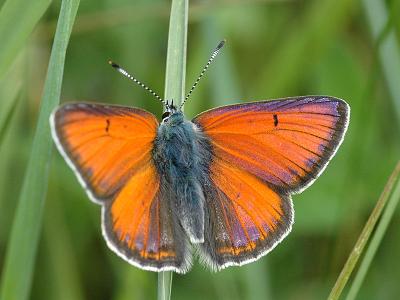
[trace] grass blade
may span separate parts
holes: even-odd
[[[62,80],[66,50],[79,3],[79,0],[64,0],[62,4],[50,60],[35,134],[31,152],[21,192],[13,225],[9,244],[7,250],[4,270],[1,284],[0,299],[17,299],[22,300],[28,298],[33,275],[34,263],[42,220],[43,206],[47,188],[49,159],[52,148],[50,130],[48,121],[51,112],[58,103],[60,98]]]
[[[346,299],[349,300],[355,299],[362,284],[366,274],[378,248],[382,240],[388,226],[392,218],[400,198],[400,161],[399,161],[393,174],[395,178],[391,178],[396,184],[394,190],[389,199],[385,209],[382,215],[382,217],[372,238],[365,255],[358,270],[349,292]]]
[[[26,40],[27,40],[34,27],[38,22],[50,4],[52,0],[37,0],[33,1],[17,0],[7,0],[1,8],[0,13],[0,39],[1,43],[0,60],[0,77],[1,79],[11,64]]]
[[[187,39],[188,9],[189,4],[187,0],[173,0],[171,8],[168,43],[165,84],[165,99],[171,100],[175,100],[175,104],[184,100],[185,94],[186,59]],[[172,272],[160,272],[158,276],[158,299],[161,300],[170,299],[172,283]]]
[[[169,100],[174,99],[176,103],[182,101],[185,95],[186,58],[187,38],[188,10],[188,0],[173,0],[172,3],[170,19],[168,43],[165,84],[165,99]]]
[[[400,172],[400,163],[398,163],[395,169],[391,175],[376,205],[362,231],[340,274],[328,298],[330,300],[335,300],[339,298],[358,260],[362,253],[365,246],[368,241],[371,234],[378,220],[381,215],[384,208],[393,189],[394,185],[398,179]],[[392,195],[399,194],[399,183],[397,183],[396,192]],[[394,205],[392,204],[389,210],[395,210],[391,207]],[[386,214],[386,218],[391,217],[391,216]],[[392,200],[391,202],[397,202]],[[390,219],[386,221],[387,223]]]
[[[158,275],[158,294],[157,299],[160,300],[169,300],[171,296],[173,272],[169,271],[164,271],[166,272],[160,272]]]

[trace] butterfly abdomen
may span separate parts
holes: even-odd
[[[160,176],[160,186],[164,188],[165,201],[169,201],[171,210],[177,217],[189,238],[192,243],[202,243],[204,240],[204,195],[201,186],[201,180],[206,176],[211,155],[205,137],[195,127],[193,123],[185,120],[182,113],[178,112],[173,114],[159,126],[154,146],[153,159]]]

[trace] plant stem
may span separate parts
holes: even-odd
[[[363,229],[340,274],[328,298],[330,300],[335,300],[339,298],[359,258],[363,252],[363,250],[378,220],[381,215],[395,184],[399,176],[400,170],[400,163],[398,163],[390,177],[376,205]]]
[[[188,0],[173,0],[171,9],[169,33],[166,68],[165,87],[165,99],[170,100],[174,99],[176,103],[182,101],[185,95],[186,58],[187,38],[188,10]]]
[[[164,96],[166,100],[174,100],[175,104],[177,104],[184,100],[185,92],[186,57],[187,39],[188,9],[189,4],[187,0],[173,0],[171,8],[169,31],[167,56],[165,84],[165,94]],[[172,272],[160,272],[158,276],[158,300],[166,300],[170,299],[172,282]]]

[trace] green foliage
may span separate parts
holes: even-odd
[[[183,36],[174,30],[171,34],[181,37],[181,52],[172,63],[169,37],[170,3],[164,1],[86,0],[79,10],[67,53],[61,97],[63,101],[89,100],[142,107],[160,116],[162,108],[159,102],[112,70],[106,61],[113,59],[160,94],[165,85],[165,94],[178,100],[190,87],[218,41],[225,37],[227,44],[185,106],[185,114],[190,118],[205,109],[224,104],[306,94],[327,94],[345,99],[352,108],[349,130],[342,146],[322,176],[307,191],[293,197],[296,213],[293,231],[275,250],[255,263],[238,268],[229,268],[218,273],[210,273],[196,263],[186,276],[174,275],[172,299],[323,299],[327,297],[355,244],[399,157],[400,149],[398,108],[399,48],[400,32],[399,1],[314,0],[310,1],[243,0],[233,1],[191,1],[189,9],[187,85],[185,82],[185,48]],[[31,299],[154,299],[157,295],[157,274],[140,270],[126,263],[108,249],[101,235],[100,207],[90,202],[73,174],[57,152],[54,158],[48,182],[47,202],[43,202],[47,184],[46,171],[49,155],[48,115],[59,99],[63,61],[59,60],[65,50],[73,18],[71,10],[63,31],[53,34],[61,3],[55,1],[41,19],[50,1],[6,0],[0,10],[0,186],[0,265],[3,293],[18,283],[25,286],[19,291],[26,299],[32,279]],[[395,299],[399,295],[400,262],[397,258],[400,248],[398,236],[399,211],[391,204],[392,216],[386,213],[387,227],[386,234],[366,245],[367,252],[354,285],[358,290],[358,299]],[[42,210],[44,206],[43,236],[39,239]],[[32,272],[37,242],[38,246],[34,273]],[[397,187],[389,200],[396,199]],[[354,288],[351,276],[348,288]],[[73,2],[64,0],[63,7]],[[342,295],[349,293],[346,286]]]
[[[58,24],[49,65],[34,138],[18,204],[7,250],[0,293],[1,299],[27,299],[32,281],[36,252],[42,220],[42,210],[47,188],[50,151],[52,147],[48,120],[51,112],[59,102],[66,50],[78,6],[80,0],[65,0],[62,5]]]

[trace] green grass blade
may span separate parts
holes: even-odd
[[[396,36],[396,32],[393,28],[386,32],[386,25],[389,19],[389,15],[387,11],[385,1],[367,0],[362,1],[366,15],[367,20],[370,26],[373,38],[379,42],[378,48],[379,58],[382,68],[392,99],[398,121],[398,125],[400,125],[400,87],[399,83],[400,73],[400,49],[399,42]],[[382,33],[386,35],[380,40]]]
[[[0,299],[15,299],[22,300],[28,298],[33,275],[34,263],[42,220],[43,206],[47,188],[49,160],[52,147],[49,123],[49,116],[54,107],[59,103],[66,50],[79,3],[79,0],[64,0],[62,4],[47,74],[37,125],[30,156],[19,200],[6,255],[5,265],[2,277]]]
[[[180,103],[183,99],[185,95],[186,58],[187,38],[188,10],[188,0],[173,0],[171,10],[168,41],[165,84],[165,99],[169,100],[174,99],[174,103]]]
[[[37,0],[33,1],[19,0],[7,0],[1,8],[0,13],[0,39],[1,43],[0,60],[0,77],[1,79],[11,64],[26,40],[27,40],[34,27],[38,22],[50,4],[52,0]]]
[[[372,238],[365,255],[357,272],[346,299],[351,300],[355,299],[362,284],[364,280],[366,274],[378,248],[382,240],[388,226],[392,218],[396,208],[400,199],[400,163],[399,161],[394,172],[395,178],[391,179],[391,180],[395,181],[395,186],[394,190],[389,199],[385,209],[382,215],[382,217]]]
[[[390,195],[393,190],[395,184],[399,177],[400,171],[400,162],[391,175],[376,205],[363,229],[338,278],[328,298],[330,300],[335,300],[339,298],[359,258],[363,252],[363,250],[371,235],[379,218],[380,217],[385,206],[388,201]],[[399,183],[397,183],[396,192],[392,195],[395,197],[399,192]],[[394,210],[392,203],[390,210]],[[386,218],[391,217],[390,215],[387,215]],[[391,202],[396,202],[392,200]],[[386,221],[387,223],[390,219]]]
[[[171,8],[168,43],[165,84],[165,99],[170,100],[174,99],[175,103],[180,103],[184,100],[185,90],[186,62],[187,36],[188,12],[189,0],[173,0]],[[160,272],[158,276],[158,299],[161,300],[170,299],[172,283],[172,272]]]
[[[160,272],[158,275],[158,292],[157,299],[160,300],[169,300],[171,296],[173,272],[169,271],[164,271],[166,272]]]

